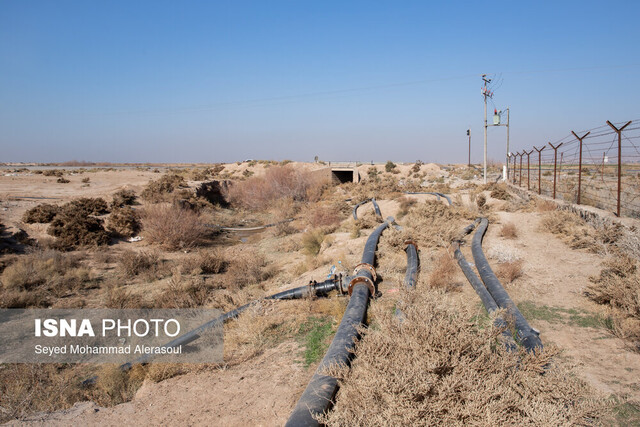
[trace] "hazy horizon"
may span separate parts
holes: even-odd
[[[472,162],[482,161],[483,103],[481,73],[494,78],[495,96],[488,104],[488,120],[491,125],[493,109],[511,109],[511,148],[515,150],[561,139],[573,130],[593,129],[606,123],[640,119],[639,47],[640,29],[635,23],[640,7],[636,2],[558,2],[473,4],[412,2],[327,2],[320,4],[296,2],[156,2],[4,1],[0,5],[0,162],[61,162],[75,160],[122,163],[215,163],[254,159],[312,161],[315,156],[327,161],[375,161],[467,163],[467,128],[472,132]],[[489,127],[489,158],[502,162],[505,153],[506,129]]]

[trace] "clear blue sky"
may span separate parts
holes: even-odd
[[[265,1],[0,1],[0,161],[54,161],[77,160],[128,162],[206,162],[233,161],[248,158],[310,160],[316,155],[325,160],[375,160],[465,162],[467,155],[466,128],[472,131],[473,160],[481,161],[483,107],[480,74],[502,75],[502,84],[495,92],[494,104],[499,108],[511,107],[511,144],[516,149],[561,138],[570,132],[602,125],[606,120],[617,121],[640,118],[640,2],[542,1],[531,2]],[[505,128],[489,128],[490,158],[504,158]]]

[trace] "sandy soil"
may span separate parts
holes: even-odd
[[[82,402],[67,410],[49,414],[34,415],[20,422],[13,422],[8,425],[26,424],[55,426],[78,425],[112,426],[133,425],[181,425],[268,426],[284,424],[310,376],[308,371],[299,364],[291,363],[292,357],[300,350],[296,343],[286,342],[241,365],[222,370],[188,374],[158,383],[147,383],[138,391],[134,400],[111,408],[102,408],[91,402]]]
[[[31,416],[23,422],[46,425],[160,425],[283,425],[313,372],[313,368],[305,369],[291,357],[300,351],[298,344],[287,341],[240,365],[221,370],[192,373],[155,384],[144,384],[133,401],[110,408],[101,408],[90,402],[80,403],[65,411]],[[606,313],[604,308],[589,301],[583,294],[590,276],[599,274],[603,258],[583,250],[572,250],[559,239],[538,229],[541,214],[529,212],[497,212],[500,222],[491,224],[484,243],[485,251],[497,246],[512,248],[524,259],[524,276],[507,286],[507,290],[516,303],[529,301],[538,306],[578,310],[591,314]],[[626,395],[640,401],[640,387],[637,380],[640,370],[640,354],[630,351],[622,341],[603,328],[583,327],[565,323],[552,323],[544,320],[530,319],[531,325],[540,331],[543,343],[556,345],[563,351],[557,363],[575,366],[576,373],[605,395]],[[99,172],[71,177],[71,184],[58,184],[55,177],[29,176],[0,176],[0,212],[5,222],[18,224],[24,211],[45,200],[24,197],[48,197],[51,202],[63,202],[79,196],[106,197],[121,188],[133,188],[138,194],[147,182],[160,176],[150,171],[125,170],[114,172]],[[368,232],[353,240],[348,232],[336,232],[332,244],[321,252],[329,265],[338,263],[353,264],[359,257]],[[498,237],[499,223],[514,222],[518,227],[519,237],[513,241]],[[479,300],[469,285],[464,281],[459,296],[470,305],[478,306]],[[398,201],[378,200],[384,217],[395,215],[398,209]],[[296,277],[296,283],[302,283],[326,273],[326,265]],[[446,172],[436,165],[424,165],[422,170],[430,177],[446,176]],[[396,280],[381,284],[384,291],[397,289],[399,284]],[[274,243],[266,239],[258,244],[267,252]],[[90,187],[82,187],[82,176],[91,177]],[[294,253],[289,262],[301,262],[305,257]],[[370,165],[361,165],[358,170],[365,176]],[[229,170],[243,170],[244,165],[229,165]],[[404,176],[412,165],[399,165]],[[33,224],[28,232],[43,233]],[[472,260],[468,247],[463,247],[467,259]],[[415,196],[421,201],[434,198],[430,196]],[[432,249],[423,248],[424,257]],[[385,165],[374,165],[382,172]]]

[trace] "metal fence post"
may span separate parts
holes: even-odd
[[[621,211],[621,180],[622,170],[621,166],[622,162],[621,154],[621,133],[628,125],[632,123],[632,121],[627,122],[626,124],[619,129],[614,126],[611,122],[607,120],[606,123],[617,133],[618,137],[618,176],[617,199],[617,216],[620,217]]]
[[[519,177],[519,181],[518,186],[520,187],[522,184],[522,166],[523,156],[525,151],[523,149],[523,154],[520,154],[520,160]]]
[[[557,158],[557,150],[561,145],[562,147],[563,143],[561,143],[556,146],[553,146],[549,141],[549,145],[554,149],[554,171],[553,192],[553,199],[557,198],[556,197],[556,178]]]
[[[515,185],[516,179],[516,161],[517,153],[513,155],[513,163],[514,161],[513,168],[513,182]]]
[[[539,168],[538,173],[539,171],[538,180],[538,193],[540,196],[541,192],[541,151],[542,151],[547,147],[545,146],[544,146],[540,149],[539,149],[534,146],[534,149],[538,152],[539,156]]]
[[[532,150],[528,152],[526,150],[524,151],[527,156],[527,190],[530,190],[530,154],[534,151]]]
[[[577,204],[579,205],[581,202],[581,185],[582,165],[582,153],[583,139],[587,137],[590,133],[591,132],[588,132],[580,138],[573,130],[572,133],[578,140],[579,142],[579,168],[578,185]]]

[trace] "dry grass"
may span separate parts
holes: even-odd
[[[547,200],[540,199],[536,199],[536,210],[541,213],[554,211],[556,210],[558,205],[554,202]]]
[[[507,283],[511,283],[523,275],[523,264],[522,260],[516,260],[514,261],[509,261],[501,263],[497,267],[495,272],[497,277],[501,279],[502,281]]]
[[[500,200],[508,200],[512,197],[511,196],[507,190],[506,185],[507,184],[496,184],[491,191],[490,196],[492,198]]]
[[[598,239],[594,229],[586,224],[581,218],[571,212],[557,210],[544,213],[540,225],[540,230],[544,232],[550,232],[558,235],[573,249],[587,249],[592,252],[596,253],[600,253],[604,251],[605,243]]]
[[[467,225],[466,222],[475,218],[475,213],[464,209],[464,207],[460,206],[449,207],[439,202],[429,200],[425,202],[416,204],[403,219],[402,224],[412,231],[412,237],[416,240],[420,247],[436,247],[447,248],[452,240],[457,237],[461,228]]]
[[[504,238],[511,239],[516,239],[518,236],[518,231],[516,225],[510,222],[506,223],[501,227],[500,232],[500,236]]]
[[[205,307],[210,297],[211,289],[202,278],[194,277],[186,277],[179,274],[175,274],[169,280],[168,285],[158,297],[154,298],[153,304],[155,308],[166,308],[170,309],[185,308],[192,308]]]
[[[191,248],[199,244],[204,237],[208,234],[207,229],[201,219],[199,214],[189,209],[184,208],[176,204],[163,204],[148,205],[143,211],[141,217],[144,237],[151,243],[157,244],[168,250],[175,250]]]
[[[5,268],[1,275],[2,283],[2,291],[1,306],[7,308],[42,307],[48,307],[58,298],[76,293],[92,281],[92,275],[90,270],[82,265],[79,256],[72,254],[67,254],[50,250],[31,253],[18,257],[14,263]]]
[[[589,298],[598,303],[609,305],[614,310],[614,329],[617,335],[628,340],[636,351],[640,351],[640,273],[637,268],[637,260],[626,255],[621,254],[609,259],[604,263],[605,267],[598,276],[590,279],[593,284],[589,287],[586,293]]]
[[[247,286],[253,285],[257,285],[275,275],[277,271],[274,266],[269,264],[266,258],[261,253],[254,249],[249,248],[234,254],[230,259],[230,262],[223,280],[226,288],[233,289],[241,289]]]
[[[432,264],[434,265],[429,274],[428,279],[429,285],[433,288],[438,288],[448,290],[458,289],[460,285],[456,282],[455,278],[458,268],[456,261],[448,251],[441,251]]]
[[[400,206],[399,210],[396,216],[398,220],[399,219],[403,218],[409,211],[411,207],[413,207],[417,202],[417,200],[404,196],[399,199],[398,199]]]
[[[136,235],[141,229],[139,214],[130,207],[126,206],[127,207],[117,207],[113,209],[107,220],[106,226],[108,231],[110,231],[115,237],[131,237]]]
[[[313,256],[317,255],[320,251],[323,242],[325,238],[325,232],[321,229],[306,231],[302,236],[302,240],[301,241],[304,252],[308,255]]]
[[[490,327],[481,330],[468,320],[474,314],[454,305],[445,295],[435,292],[415,292],[398,305],[405,315],[402,323],[388,310],[373,306],[376,322],[376,328],[369,328],[363,340],[358,343],[352,367],[335,367],[326,373],[338,378],[340,387],[333,410],[321,419],[328,425],[545,425],[567,425],[596,423],[607,403],[592,397],[587,386],[565,370],[550,363],[557,352],[548,345],[541,354],[509,353],[496,343],[500,331]]]
[[[289,198],[295,201],[313,201],[311,195],[317,195],[322,192],[318,189],[328,184],[327,180],[304,170],[296,169],[289,165],[269,167],[264,176],[252,177],[244,181],[235,183],[228,188],[228,197],[232,205],[238,206],[253,210],[260,210],[268,208],[276,201],[283,198]]]
[[[192,274],[196,275],[203,274],[218,274],[224,272],[227,268],[229,263],[223,251],[219,249],[212,249],[208,250],[201,250],[180,261],[181,271],[186,274]]]
[[[144,274],[149,275],[157,270],[162,261],[161,261],[159,253],[155,251],[140,251],[124,250],[119,256],[117,262],[119,272],[125,277],[130,278]]]
[[[341,217],[340,213],[334,206],[317,205],[309,209],[306,217],[308,224],[313,228],[323,227],[328,228],[335,229],[341,221]]]

